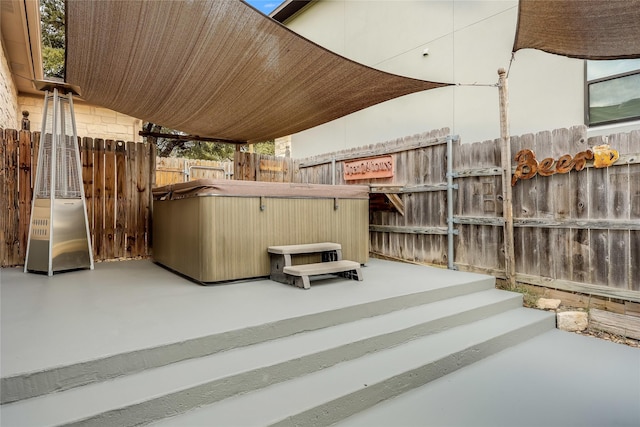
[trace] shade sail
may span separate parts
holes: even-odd
[[[640,0],[519,0],[518,25],[513,49],[515,53],[518,49],[531,48],[570,57],[589,59],[609,59],[640,58]]]
[[[291,134],[332,120],[378,103],[412,93],[447,85],[389,74],[348,60],[305,39],[239,0],[121,1],[67,0],[67,33],[66,82],[80,87],[82,98],[89,102],[158,124],[195,135],[238,141],[258,141]]]

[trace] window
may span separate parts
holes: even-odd
[[[640,119],[640,59],[631,59],[629,60],[595,61],[586,61],[586,78],[587,82],[586,89],[587,106],[586,111],[586,123],[590,126],[620,122]]]

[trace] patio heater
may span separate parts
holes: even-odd
[[[77,88],[63,83],[53,82],[36,82],[38,89],[45,91],[41,135],[35,181],[24,271],[45,272],[50,276],[56,272],[88,268],[93,270],[93,260],[82,178],[82,173],[73,105],[73,93],[78,94]]]

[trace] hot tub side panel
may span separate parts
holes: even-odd
[[[153,260],[200,282],[217,282],[269,276],[270,264],[267,250],[269,246],[333,241],[342,244],[343,258],[366,264],[369,251],[368,199],[346,199],[310,198],[287,198],[220,196],[203,196],[176,200],[154,201],[153,222]],[[318,262],[317,258],[297,257],[293,263]]]
[[[357,261],[363,264],[368,261],[368,201],[360,199],[339,199],[335,210],[333,199],[266,198],[252,197],[199,197],[203,206],[201,219],[203,260],[201,281],[210,282],[269,276],[270,264],[267,250],[269,246],[331,241],[343,244],[343,258]],[[301,258],[298,262],[318,261]]]
[[[152,254],[154,261],[196,280],[202,281],[202,235],[201,214],[202,204],[197,197],[177,200],[155,200],[153,207],[153,241]]]

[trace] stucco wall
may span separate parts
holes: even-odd
[[[394,73],[423,79],[461,84],[496,84],[498,79],[497,69],[509,66],[517,19],[517,0],[483,1],[383,1],[321,0],[313,3],[285,24],[294,31],[346,57],[373,67]],[[407,96],[378,105],[292,136],[292,156],[298,158],[387,140],[447,126],[467,143],[495,138],[500,136],[498,93],[497,87],[477,86],[456,86],[432,90]],[[582,60],[571,59],[526,49],[517,53],[509,74],[510,116],[510,130],[513,135],[548,129],[561,128],[583,123],[584,83],[584,64]],[[430,52],[425,57],[422,52],[428,48]]]
[[[20,114],[18,109],[17,92],[12,77],[7,59],[1,41],[0,43],[0,128],[9,128],[18,129],[20,125],[21,114]]]
[[[83,137],[87,137],[141,142],[143,138],[137,134],[142,128],[142,124],[141,120],[103,108],[90,105],[80,102],[74,100],[74,107],[78,136]],[[41,97],[25,95],[21,95],[18,99],[21,111],[26,109],[30,113],[29,117],[32,131],[37,131],[41,130],[44,95]]]

